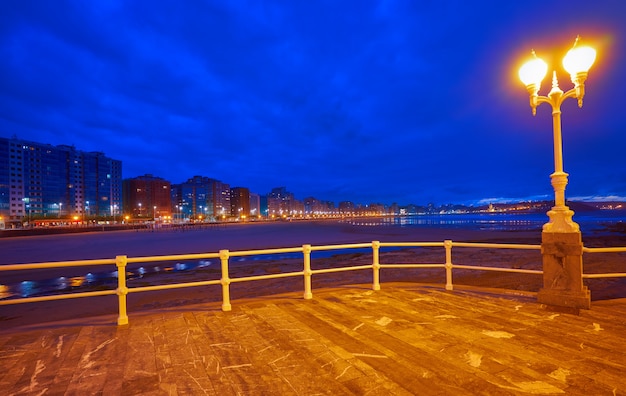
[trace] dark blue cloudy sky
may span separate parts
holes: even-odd
[[[553,198],[549,175],[554,171],[551,111],[545,103],[532,118],[526,90],[517,79],[517,70],[532,48],[557,71],[563,90],[572,86],[559,61],[579,34],[599,51],[597,60],[590,72],[583,109],[570,99],[563,107],[564,170],[571,174],[566,197],[626,196],[626,4],[623,0],[569,1],[208,1],[152,0],[28,1],[4,1],[0,7],[0,136],[57,144],[70,144],[84,151],[100,151],[123,162],[124,179],[149,173],[179,183],[195,175],[212,177],[263,194],[277,186],[285,186],[299,198],[311,195],[323,200],[392,203],[462,203],[509,198]],[[550,90],[546,79],[541,94]]]

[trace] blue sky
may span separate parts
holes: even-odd
[[[620,92],[626,84],[626,3],[621,0],[496,2],[488,1],[133,1],[94,0],[88,1],[34,1],[2,2],[0,12],[0,135],[53,144],[69,144],[86,151],[100,151],[122,162],[125,179],[149,173],[179,183],[195,175],[209,176],[263,194],[278,186],[285,186],[299,198],[309,196],[336,201],[417,203],[462,203],[530,198],[553,199],[549,176],[554,171],[551,110],[545,103],[532,118],[526,90],[516,77],[518,69],[533,49],[557,72],[563,91],[573,86],[560,61],[578,34],[598,51],[596,63],[590,71],[582,110],[571,99],[563,105],[564,168],[570,175],[566,197],[626,197],[626,99]],[[545,95],[551,86],[546,78],[540,92]]]

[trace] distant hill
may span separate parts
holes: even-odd
[[[593,203],[583,202],[574,201],[570,201],[567,204],[571,210],[578,213],[583,212],[590,212],[602,210]]]
[[[488,205],[470,208],[470,211],[484,212],[489,211],[489,207],[496,211],[503,211],[534,213],[548,212],[554,205],[554,201],[549,201],[532,201],[512,203],[496,203],[489,206]],[[612,201],[614,202],[596,202],[574,201],[567,201],[566,204],[572,210],[578,213],[593,212],[603,210],[626,210],[626,202]]]

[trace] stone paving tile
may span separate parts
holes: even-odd
[[[299,293],[233,301],[232,312],[221,312],[219,304],[184,306],[130,315],[130,325],[103,324],[102,318],[46,324],[0,332],[0,390],[7,395],[74,395],[97,394],[152,395],[198,394],[215,395],[450,395],[517,395],[540,394],[595,395],[626,395],[626,337],[626,299],[594,301],[592,308],[575,315],[554,312],[535,302],[533,294],[515,295],[493,289],[459,288],[452,292],[428,285],[393,283],[376,292],[362,285],[315,290],[313,300],[303,300]]]

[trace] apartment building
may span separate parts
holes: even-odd
[[[0,138],[0,213],[7,221],[24,222],[32,219],[80,217],[82,220],[85,216],[104,217],[113,216],[121,210],[122,196],[122,162],[105,156],[103,152],[86,152],[77,149],[73,146],[63,145],[54,146],[49,144],[28,141],[15,138]]]

